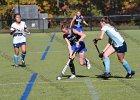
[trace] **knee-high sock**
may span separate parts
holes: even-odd
[[[131,70],[132,71],[130,66],[127,61],[126,61],[122,62],[122,64],[123,66],[129,74],[131,74]]]
[[[75,75],[75,68],[73,63],[70,63],[69,66],[72,74]]]
[[[18,55],[15,54],[14,57],[14,62],[17,66],[18,64]]]
[[[108,57],[104,59],[105,67],[105,71],[106,73],[110,73],[110,61],[109,57]]]
[[[22,60],[25,60],[26,52],[22,52],[21,56]]]
[[[88,60],[84,59],[84,65],[87,65],[87,61]]]

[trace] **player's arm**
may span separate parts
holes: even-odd
[[[102,40],[104,37],[105,32],[103,31],[101,31],[101,32],[97,38],[95,39],[99,40]]]
[[[29,30],[28,30],[26,27],[25,31],[25,33],[26,31],[29,36],[31,34]]]
[[[76,18],[76,16],[74,16],[70,24],[70,28],[72,28],[72,26]]]
[[[83,23],[88,26],[88,24],[84,19],[82,15],[82,17]]]
[[[96,45],[98,41],[98,40],[102,40],[104,36],[105,32],[106,31],[101,31],[101,32],[98,37],[93,40]],[[111,39],[109,37],[109,41],[108,44],[107,44],[102,52],[102,53],[99,54],[99,57],[102,58],[103,58],[103,55],[105,51],[109,48],[111,44],[109,43],[111,43]]]
[[[75,57],[75,54],[77,53],[72,54],[73,52],[71,48],[70,42],[66,37],[65,40],[66,41],[69,53],[69,57],[72,59],[76,58]]]
[[[86,36],[87,35],[82,32],[78,32],[77,30],[73,29],[73,33],[79,35],[80,37],[80,38],[76,43],[77,47],[78,46],[80,41],[84,40],[84,39]]]
[[[10,32],[11,30],[10,35],[11,35],[15,34],[13,33],[16,32],[16,29],[12,26],[11,25]]]
[[[65,36],[66,35],[63,36],[66,42],[68,50],[70,55],[72,55],[72,52],[70,42]]]
[[[29,35],[30,35],[30,31],[28,29],[26,25],[24,27],[24,31]]]
[[[103,31],[102,30],[98,37],[93,40],[95,44],[97,44],[98,40],[102,40],[104,36],[105,32]]]

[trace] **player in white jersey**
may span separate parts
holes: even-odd
[[[26,36],[25,38],[26,33],[29,34],[31,33],[29,32],[25,23],[26,22],[21,21],[21,17],[20,14],[15,14],[14,17],[15,21],[11,26],[11,30],[10,28],[11,32],[10,34],[13,35],[13,40],[14,54],[15,52],[14,57],[14,62],[16,67],[19,66],[18,59],[19,52],[19,48],[20,46],[22,51],[21,58],[22,66],[25,66],[25,62],[26,50]]]
[[[97,44],[98,40],[102,40],[104,36],[104,34],[107,34],[108,38],[109,36],[109,41],[108,43],[101,54],[99,54],[99,57],[104,59],[105,67],[105,72],[102,76],[101,74],[101,77],[106,78],[107,78],[111,77],[110,70],[110,61],[109,56],[114,53],[117,52],[117,55],[118,59],[125,69],[126,69],[127,73],[126,78],[131,78],[135,73],[131,68],[127,61],[124,59],[125,53],[126,51],[127,53],[127,46],[124,40],[121,36],[120,34],[114,26],[113,28],[113,26],[110,19],[107,17],[105,17],[101,19],[100,23],[102,28],[101,29],[101,34],[97,37],[99,38],[96,38],[93,40],[95,44],[96,42]]]

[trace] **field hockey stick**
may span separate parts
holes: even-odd
[[[30,35],[30,31],[29,33],[25,32],[21,33],[25,36],[26,34],[29,35]],[[20,31],[20,30],[13,27],[10,28],[12,28],[16,31]]]
[[[61,73],[57,78],[57,80],[61,80],[61,79],[64,75],[64,74],[68,67],[70,62],[71,62],[72,59],[70,57],[69,59],[65,65]],[[77,48],[73,51],[72,56],[77,52]]]
[[[93,40],[93,43],[95,46],[98,53],[99,55],[100,53],[100,51],[96,43],[95,44]],[[102,57],[101,59],[104,66],[105,68],[105,64]]]
[[[10,34],[11,35],[13,35],[14,32],[19,30],[13,27],[10,27],[14,29]]]

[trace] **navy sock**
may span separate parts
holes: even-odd
[[[84,59],[84,65],[87,65],[87,61],[88,60]]]
[[[26,56],[26,52],[22,52],[22,53],[21,57],[24,62]]]
[[[75,68],[73,63],[72,63],[70,64],[69,65],[70,69],[72,74],[75,75]]]

